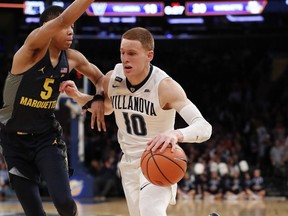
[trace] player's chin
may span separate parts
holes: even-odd
[[[131,68],[129,69],[124,68],[124,73],[126,74],[130,74],[132,70]]]
[[[72,41],[66,41],[66,43],[64,43],[64,49],[69,49],[71,47],[72,43]]]
[[[131,78],[134,74],[133,70],[131,69],[126,69],[128,70],[124,69],[124,75],[129,78],[130,76]]]
[[[70,45],[65,46],[67,45],[63,46],[62,50],[67,50],[72,46]]]

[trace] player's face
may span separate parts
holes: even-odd
[[[74,26],[70,26],[65,29],[62,30],[57,33],[55,37],[53,37],[52,43],[58,48],[61,50],[65,50],[69,48],[70,48],[71,44],[72,46],[74,31]]]
[[[153,51],[149,51],[145,50],[140,42],[141,41],[133,40],[122,39],[120,48],[121,62],[123,63],[123,67],[125,75],[128,79],[131,84],[134,85],[138,84],[145,79],[149,71],[149,69],[150,63],[153,58]]]

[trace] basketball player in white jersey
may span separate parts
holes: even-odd
[[[118,138],[123,154],[120,164],[120,169],[123,187],[131,216],[167,216],[166,211],[169,204],[175,204],[176,190],[177,184],[167,187],[156,186],[148,182],[142,174],[140,166],[140,159],[143,151],[152,149],[154,151],[160,147],[162,151],[171,143],[173,152],[179,142],[192,143],[200,143],[209,139],[212,132],[212,127],[204,118],[198,109],[187,97],[184,91],[180,85],[159,68],[151,64],[154,54],[154,39],[151,33],[146,29],[138,27],[129,30],[122,35],[120,51],[122,64],[117,64],[113,70],[107,73],[104,79],[105,109],[105,114],[109,114],[114,111],[116,121],[118,128]],[[65,81],[60,88],[61,92],[65,91],[68,95],[82,105],[85,105],[93,97],[79,92],[73,81]],[[174,129],[176,112],[178,112],[187,123],[187,127],[178,129]]]

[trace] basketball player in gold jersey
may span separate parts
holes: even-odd
[[[154,54],[154,39],[151,33],[145,28],[136,27],[125,32],[122,36],[120,48],[121,64],[117,64],[114,69],[106,74],[104,78],[105,110],[105,114],[109,114],[114,111],[116,121],[118,128],[118,138],[123,154],[120,164],[120,171],[124,190],[129,210],[130,216],[166,216],[166,211],[169,204],[175,204],[176,189],[177,185],[175,184],[170,187],[164,187],[153,185],[143,176],[140,166],[140,162],[141,154],[146,150],[155,150],[160,147],[162,151],[171,143],[173,152],[179,142],[194,143],[201,143],[206,141],[210,138],[212,131],[211,125],[207,122],[198,109],[187,97],[181,86],[161,69],[151,64]],[[60,91],[64,91],[79,103],[83,105],[93,97],[79,92],[73,81],[64,81],[60,87]],[[178,129],[174,129],[175,117],[177,111],[187,123],[187,127]]]

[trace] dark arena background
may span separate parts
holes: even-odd
[[[164,70],[182,86],[191,100],[201,111],[203,115],[213,126],[213,134],[209,140],[201,144],[180,144],[189,158],[188,169],[188,178],[180,181],[199,186],[199,178],[213,178],[208,174],[216,170],[218,180],[222,179],[236,172],[240,173],[240,179],[244,181],[245,177],[255,178],[255,170],[259,170],[264,182],[265,198],[256,197],[239,201],[234,197],[223,196],[220,200],[213,197],[202,199],[201,190],[197,190],[195,196],[177,195],[177,204],[168,208],[168,216],[206,216],[211,212],[217,212],[222,216],[281,216],[288,215],[288,204],[286,200],[288,196],[288,46],[288,0],[224,0],[196,1],[190,0],[122,1],[95,1],[75,24],[73,48],[79,50],[105,74],[120,62],[119,46],[121,34],[131,27],[140,26],[149,29],[155,37],[155,56],[152,63]],[[109,215],[128,216],[117,165],[121,153],[117,139],[117,129],[112,115],[106,117],[108,131],[105,133],[90,129],[90,113],[82,113],[81,108],[73,101],[62,95],[58,104],[56,114],[64,129],[65,138],[69,148],[70,163],[76,169],[70,183],[73,195],[78,203],[81,216],[98,215]],[[2,93],[6,76],[10,68],[13,55],[22,44],[29,33],[38,26],[39,16],[46,7],[53,4],[66,7],[73,1],[57,1],[50,0],[36,1],[0,0],[0,100],[2,105]],[[17,215],[24,215],[13,191],[5,178],[7,172],[3,158],[0,153],[0,216]],[[76,71],[72,71],[71,77],[82,91],[93,94],[95,90],[89,81]],[[49,215],[57,215],[43,181],[41,192],[45,206]],[[177,116],[175,128],[185,126],[184,121]]]

